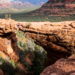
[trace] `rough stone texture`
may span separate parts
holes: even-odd
[[[71,21],[57,22],[37,22],[39,23],[35,22],[28,22],[30,23],[26,22],[17,22],[12,20],[8,20],[0,19],[0,35],[4,35],[4,34],[12,32],[16,32],[18,30],[22,30],[23,31],[28,35],[37,41],[38,41],[44,45],[45,46],[50,47],[50,46],[54,48],[57,47],[57,50],[61,51],[60,50],[61,48],[63,49],[61,50],[66,52],[70,50],[74,50],[75,46],[75,37],[74,39],[75,35],[75,21]],[[60,45],[61,47],[59,47]]]
[[[49,2],[74,2],[75,0],[49,0]]]
[[[9,56],[14,59],[16,59],[17,62],[19,58],[18,59],[18,54],[16,55],[15,53],[19,53],[17,52],[16,43],[15,45],[16,39],[13,37],[16,36],[12,33],[16,33],[17,30],[21,30],[25,32],[26,35],[34,39],[36,43],[42,46],[43,47],[44,47],[48,54],[47,59],[47,65],[53,64],[55,61],[59,59],[63,57],[65,58],[67,57],[71,54],[75,52],[75,21],[71,21],[57,22],[37,22],[39,23],[35,22],[17,22],[13,20],[9,19],[8,20],[2,19],[0,19],[0,50],[2,51]],[[56,63],[54,67],[50,67],[52,68],[51,71],[51,72],[56,72],[56,70],[58,74],[59,72],[59,75],[66,75],[67,72],[71,71],[70,68],[73,70],[75,70],[74,66],[70,65],[68,65],[65,63],[69,60],[65,60],[65,59],[61,62],[60,60],[57,62]],[[13,52],[12,47],[15,50],[13,54]],[[44,75],[48,75],[46,73],[48,72],[45,72]],[[66,64],[67,66],[68,67],[64,68]],[[23,68],[21,64],[19,67],[22,67]],[[61,66],[62,66],[60,70],[59,67]],[[49,75],[50,71],[50,68],[48,74]],[[56,69],[53,71],[53,70],[55,67]],[[58,67],[55,66],[59,65],[58,66]],[[74,58],[75,60],[75,57],[73,57]],[[65,64],[63,64],[64,62]],[[8,44],[10,45],[7,45]]]
[[[73,58],[69,59],[61,59],[54,64],[46,68],[40,75],[71,75],[73,73],[75,73],[75,59],[71,59]],[[75,74],[74,74],[74,75],[75,75]]]
[[[50,15],[54,16],[58,15],[61,16],[59,15],[63,16],[67,16],[75,14],[75,0],[48,0],[48,2],[43,5],[40,9],[37,10],[32,14],[36,15],[42,15],[47,13],[48,11],[48,15]],[[41,14],[39,14],[39,13],[40,13]]]
[[[9,19],[8,20],[2,19],[0,19],[0,36],[3,37],[8,36],[9,38],[9,34],[12,34],[10,33],[15,32],[15,34],[17,30],[21,30],[25,32],[26,35],[34,39],[36,43],[40,45],[45,48],[46,52],[47,50],[48,56],[47,63],[48,65],[53,63],[58,59],[63,58],[61,57],[66,57],[75,52],[75,21],[71,21],[57,22],[37,22],[39,23],[35,22],[17,22],[13,20]],[[10,39],[12,38],[14,39],[12,35],[10,38]],[[13,44],[13,45],[17,46],[14,44]]]
[[[0,69],[0,75],[4,75],[3,71]]]
[[[9,40],[6,38],[0,38],[0,51],[1,51],[8,55],[9,56],[11,57],[9,58],[16,60],[14,61],[18,61],[19,58],[18,57],[15,52],[14,52],[11,44],[11,40]],[[4,55],[4,59],[6,59],[6,56],[3,54]]]
[[[34,41],[30,38],[26,37],[25,33],[21,31],[17,31],[16,35],[14,32],[8,33],[2,36],[1,35],[0,42],[0,67],[3,71],[5,75],[12,75],[10,74],[14,75],[15,74],[15,70],[14,72],[15,69],[17,73],[17,71],[20,72],[20,75],[32,75],[34,73],[35,75],[39,75],[40,71],[41,73],[42,71],[45,67],[46,60],[47,54],[45,50],[40,46],[34,43]],[[11,65],[11,68],[8,66]],[[6,64],[10,63],[9,64],[9,65]],[[10,68],[10,73],[9,71]],[[13,72],[14,74],[11,73]],[[42,59],[42,63],[41,61]],[[36,64],[36,68],[35,66]],[[14,71],[13,69],[14,67]],[[30,69],[31,68],[33,69]]]

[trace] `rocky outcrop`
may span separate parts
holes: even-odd
[[[11,32],[15,32],[15,34],[17,30],[21,30],[25,32],[25,33],[31,37],[36,40],[36,43],[38,41],[43,44],[43,45],[48,47],[49,46],[50,48],[50,44],[51,46],[53,42],[55,44],[53,46],[55,47],[57,45],[61,46],[62,48],[63,46],[62,51],[72,50],[71,49],[73,50],[75,45],[75,38],[74,40],[75,34],[74,36],[75,30],[75,21],[71,21],[57,22],[37,22],[39,23],[35,22],[18,22],[11,20],[5,20],[1,19],[0,22],[0,36],[2,36],[6,34]],[[59,49],[57,50],[60,50],[60,46]],[[65,50],[66,49],[68,50]]]
[[[33,11],[33,15],[44,15],[45,17],[45,15],[52,16],[67,16],[75,14],[75,0],[48,0],[48,2],[46,3],[39,9],[34,12]],[[39,13],[40,13],[41,14],[39,14]]]
[[[36,43],[44,48],[47,52],[47,61],[46,65],[50,66],[48,65],[55,63],[58,59],[62,58],[66,58],[73,54],[75,54],[75,37],[74,39],[75,35],[75,21],[71,21],[57,22],[37,22],[39,23],[35,22],[18,22],[10,19],[4,20],[6,19],[0,19],[0,51],[4,52],[2,54],[1,52],[3,59],[7,59],[7,55],[8,56],[12,59],[15,60],[15,63],[19,61],[19,56],[18,52],[19,48],[22,49],[24,49],[19,46],[21,45],[22,47],[25,42],[26,42],[27,38],[26,40],[24,36],[23,38],[25,39],[22,39],[22,37],[24,34],[22,34],[22,36],[20,34],[21,39],[17,38],[16,40],[16,34],[18,30],[19,32],[19,30],[24,32],[27,37],[30,37],[35,40],[35,44]],[[64,75],[65,75],[67,67],[66,69],[62,68],[62,67],[60,68],[65,70],[60,70],[58,69],[59,74],[60,72]],[[21,69],[22,70],[25,71],[26,74],[26,70],[25,70],[23,65],[20,63],[18,63],[18,65]],[[30,62],[29,57],[31,55],[26,55],[28,56],[24,58],[28,61],[26,62],[29,62],[31,65],[31,60]],[[16,44],[17,40],[17,39],[21,40],[19,42],[18,48],[19,47],[18,49]],[[52,70],[50,68],[49,71],[50,69],[53,73],[54,72],[58,70],[53,71],[53,66],[52,68],[51,66]],[[61,65],[65,62],[63,59],[63,62],[58,65],[59,67],[60,65],[61,64]],[[34,44],[31,45],[33,46],[30,46],[30,43],[29,46],[30,47],[34,46]],[[21,43],[21,42],[23,42],[22,46]],[[56,64],[54,67],[55,69]],[[70,69],[68,72],[71,71]],[[73,58],[74,60],[75,58],[75,57]],[[22,71],[20,72],[24,73]],[[68,67],[70,68],[69,65]],[[56,68],[57,70],[57,67]],[[73,69],[74,71],[74,68]]]
[[[26,35],[34,39],[36,43],[42,46],[43,47],[44,47],[48,54],[47,64],[49,65],[51,61],[51,64],[57,60],[58,59],[64,57],[66,57],[75,52],[75,37],[74,39],[75,35],[75,21],[71,21],[57,22],[52,23],[54,22],[37,22],[39,23],[35,22],[17,22],[13,20],[8,20],[0,19],[0,35],[1,37],[10,36],[8,35],[12,33],[11,32],[17,33],[15,32],[19,30],[20,30],[24,32],[25,32]],[[54,60],[51,60],[52,59]]]
[[[49,0],[49,2],[74,2],[75,0]]]
[[[41,73],[45,66],[47,54],[45,50],[40,46],[34,43],[34,41],[30,38],[26,36],[24,32],[20,31],[17,31],[17,33],[11,32],[12,33],[8,33],[8,35],[4,34],[6,35],[2,36],[2,38],[0,38],[0,68],[4,73],[4,75],[12,75],[10,74],[15,75],[13,74],[22,75],[32,75],[36,74],[34,75],[39,75],[39,73]],[[39,69],[37,72],[38,67]],[[9,71],[10,68],[10,73]],[[41,61],[42,59],[42,63]],[[36,64],[36,68],[35,66]]]
[[[19,58],[18,57],[13,50],[11,42],[11,40],[9,40],[6,38],[0,38],[0,51],[1,51],[8,55],[9,56],[11,57],[9,58],[16,60],[14,61],[18,61]],[[4,55],[3,53],[4,57],[7,57]],[[12,38],[11,37],[11,39],[12,39]],[[14,44],[14,43],[13,42],[13,44]]]
[[[75,75],[75,59],[61,59],[54,64],[46,68],[40,75]]]
[[[3,71],[0,69],[0,75],[4,75]]]

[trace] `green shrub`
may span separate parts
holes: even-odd
[[[47,57],[47,54],[46,51],[41,46],[37,45],[34,43],[34,40],[28,37],[26,37],[26,35],[23,33],[24,32],[18,31],[18,37],[17,38],[21,38],[17,41],[17,45],[19,47],[20,50],[19,50],[20,61],[25,65],[25,67],[27,67],[27,68],[29,71],[32,71],[34,73],[34,75],[39,75],[45,67],[45,63],[46,63],[46,57]],[[32,63],[32,65],[31,65],[26,61],[25,57],[29,54],[30,55],[30,59]],[[26,39],[27,41],[25,42],[23,41],[23,39]],[[22,37],[22,34],[23,34],[23,36],[25,36],[25,37]],[[21,37],[19,35],[21,35]],[[22,34],[21,33],[22,33]]]

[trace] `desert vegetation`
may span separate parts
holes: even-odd
[[[66,21],[70,21],[75,20],[75,15],[64,16],[60,15],[62,16],[58,15],[54,16],[53,15],[49,15],[49,13],[44,13],[44,16],[40,15],[39,16],[35,16],[29,15],[28,17],[28,14],[24,15],[25,14],[11,14],[11,18],[17,21],[28,22],[43,22],[47,21],[54,22]],[[5,18],[4,14],[2,15],[0,15],[0,18]]]
[[[45,50],[40,46],[34,43],[34,40],[28,37],[21,31],[17,31],[16,35],[17,41],[16,43],[18,48],[18,52],[17,52],[19,56],[19,60],[17,62],[13,59],[11,59],[8,55],[7,56],[4,52],[0,51],[0,70],[1,68],[4,74],[5,75],[24,75],[22,74],[28,75],[29,72],[29,75],[39,75],[43,70],[46,66],[45,63],[46,65],[46,60],[47,54]]]

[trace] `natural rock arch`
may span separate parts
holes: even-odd
[[[21,30],[21,31],[25,32],[25,34],[35,40],[35,42],[47,50],[48,56],[48,61],[47,59],[48,65],[53,63],[58,59],[63,58],[61,57],[65,57],[65,58],[74,52],[75,45],[75,41],[74,36],[75,29],[74,25],[75,23],[74,21],[66,22],[56,22],[58,23],[54,22],[56,23],[48,22],[37,22],[39,23],[33,22],[28,22],[30,23],[26,22],[17,22],[13,20],[5,20],[1,20],[0,25],[0,36],[2,36],[11,32],[12,33],[16,33],[17,30]],[[2,23],[2,21],[5,21],[5,24]],[[54,59],[53,61],[50,59]],[[7,35],[8,37],[10,36],[8,35]],[[12,38],[11,36],[10,40]],[[8,21],[8,23],[6,22]],[[17,26],[18,25],[20,26]]]

